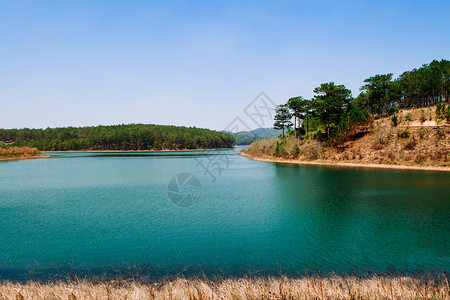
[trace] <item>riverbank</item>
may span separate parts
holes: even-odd
[[[312,134],[303,138],[297,138],[293,135],[288,135],[284,137],[264,139],[253,143],[244,151],[246,156],[255,160],[295,164],[322,165],[342,167],[356,167],[394,169],[424,170],[431,171],[450,171],[450,125],[445,121],[432,118],[435,108],[431,108],[428,113],[431,115],[424,121],[423,110],[411,109],[398,112],[396,124],[389,118],[377,119],[374,123],[360,128],[355,128],[350,132],[324,142],[324,139]]]
[[[276,163],[307,165],[325,166],[342,167],[367,168],[390,169],[415,170],[428,171],[450,172],[450,168],[446,167],[409,166],[403,165],[374,164],[362,163],[343,162],[321,161],[313,161],[289,160],[284,159],[280,158],[266,158],[256,157],[248,154],[244,152],[239,153],[248,158],[256,161],[260,161]]]
[[[0,161],[7,161],[18,160],[31,159],[35,159],[49,157],[52,155],[40,154],[39,155],[29,156],[24,156],[6,157],[0,157]]]
[[[438,275],[423,275],[419,277],[403,276],[391,276],[390,275],[355,276],[340,277],[342,276],[320,277],[308,276],[297,278],[291,278],[282,276],[261,278],[220,278],[212,280],[206,279],[190,279],[180,278],[155,282],[144,283],[139,280],[115,280],[101,281],[79,280],[44,283],[33,281],[22,283],[17,283],[6,281],[0,282],[0,299],[7,299],[136,299],[450,299],[450,292],[448,279],[444,274]]]

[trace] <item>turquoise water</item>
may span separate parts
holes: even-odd
[[[450,173],[286,165],[252,161],[235,154],[231,149],[211,152],[93,153],[59,153],[44,159],[0,162],[0,278],[46,277],[64,273],[122,273],[132,267],[156,276],[180,273],[218,273],[224,275],[267,273],[301,273],[307,271],[395,271],[450,270]],[[168,184],[178,173],[188,173],[197,177],[201,185],[192,204],[186,207],[177,206],[168,198]],[[194,191],[184,184],[182,191],[185,196]],[[204,172],[209,162],[211,174]]]

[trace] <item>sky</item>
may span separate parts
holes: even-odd
[[[225,129],[236,117],[245,118],[244,110],[262,91],[277,105],[295,96],[312,97],[314,88],[323,83],[332,81],[350,88],[356,98],[365,78],[378,74],[392,73],[396,76],[436,59],[450,59],[450,1],[395,1],[328,1],[318,0],[296,1],[128,1],[108,0],[44,1],[0,0],[0,128],[35,128],[143,123],[202,127],[218,130]]]

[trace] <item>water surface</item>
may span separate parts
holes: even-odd
[[[235,154],[232,150],[208,152],[94,153],[59,153],[50,158],[0,162],[0,278],[15,278],[44,277],[66,272],[121,272],[132,266],[142,266],[145,272],[162,275],[190,272],[218,273],[227,275],[328,270],[347,272],[366,270],[375,272],[390,271],[450,270],[450,174],[418,171],[287,165],[252,161]],[[191,206],[181,207],[169,201],[167,190],[169,182],[177,173],[192,173],[200,180],[202,187],[201,198]],[[210,163],[209,174],[205,168]]]

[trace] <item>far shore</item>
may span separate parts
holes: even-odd
[[[56,150],[48,151],[43,151],[41,152],[50,153],[69,153],[88,152],[92,152],[96,153],[96,152],[100,153],[105,152],[117,153],[124,152],[131,152],[129,153],[138,152],[170,152],[191,151],[211,151],[222,150],[226,150],[235,149],[233,148],[213,148],[209,149],[182,149],[178,150],[168,149],[154,150],[156,149],[146,150],[92,150],[88,149],[84,150],[64,150],[54,151]]]
[[[241,155],[246,157],[252,160],[259,161],[276,163],[289,164],[308,165],[325,166],[342,167],[365,168],[391,169],[413,170],[428,171],[450,172],[450,168],[446,167],[415,166],[399,165],[377,164],[351,163],[352,162],[345,163],[341,162],[313,161],[288,160],[284,159],[254,157],[243,152],[240,152]]]

